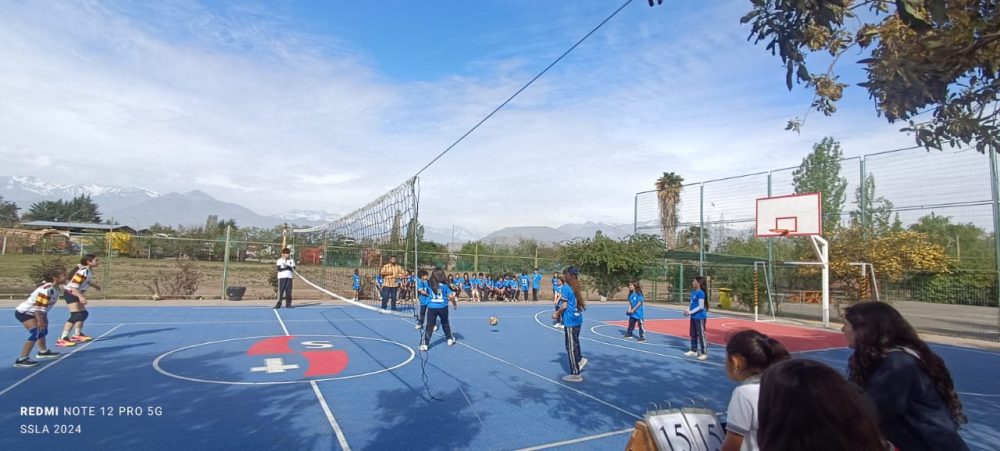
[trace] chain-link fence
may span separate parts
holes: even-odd
[[[919,329],[926,332],[1000,340],[1000,319],[996,238],[998,217],[996,155],[984,155],[972,150],[938,152],[919,149],[902,149],[840,160],[839,176],[846,182],[841,211],[824,211],[824,222],[844,227],[851,225],[920,231],[944,251],[949,261],[948,270],[934,273],[910,271],[886,278],[877,267],[857,265],[859,278],[864,270],[866,297],[891,302]],[[820,307],[814,302],[821,288],[817,268],[781,263],[811,257],[806,238],[754,239],[756,198],[796,193],[795,167],[683,185],[677,210],[676,247],[673,257],[648,271],[648,281],[657,300],[681,302],[680,289],[686,289],[682,274],[713,276],[714,299],[725,298],[737,309],[750,307],[754,274],[758,277],[758,301],[772,295],[780,316],[819,319]],[[665,234],[660,222],[661,201],[656,190],[636,193],[634,225],[636,233]],[[857,287],[843,281],[831,283],[831,300],[838,308],[858,298]],[[828,236],[831,248],[838,246],[835,237]],[[837,319],[837,307],[831,313]]]

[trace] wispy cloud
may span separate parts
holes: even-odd
[[[518,30],[485,30],[482,38],[501,42],[502,33],[528,33],[539,36],[537,44],[498,51],[467,63],[468,71],[432,81],[400,82],[383,76],[375,69],[377,57],[335,37],[294,32],[294,19],[275,14],[266,6],[242,6],[219,13],[194,2],[141,4],[28,2],[7,6],[0,27],[0,153],[6,173],[36,175],[66,181],[137,185],[164,192],[200,189],[268,214],[301,207],[346,213],[409,177],[607,13],[600,1],[567,15],[561,9]],[[785,120],[800,113],[809,100],[807,93],[787,93],[776,59],[747,43],[737,20],[743,7],[699,4],[681,11],[630,8],[425,174],[422,181],[422,216],[429,225],[457,224],[486,231],[509,225],[552,224],[585,220],[631,221],[633,192],[648,189],[661,171],[677,171],[692,181],[797,164],[813,142],[826,135],[841,137],[849,154],[902,146],[910,141],[874,117],[864,101],[848,102],[835,118],[814,117],[801,136],[782,131]]]

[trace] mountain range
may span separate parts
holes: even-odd
[[[222,201],[202,191],[162,194],[146,189],[89,184],[85,185],[66,185],[51,183],[34,177],[0,176],[0,196],[17,204],[22,215],[33,203],[49,200],[68,199],[81,195],[89,195],[99,207],[104,219],[114,219],[120,224],[143,229],[153,224],[195,226],[203,225],[210,214],[222,219],[234,219],[239,226],[272,227],[285,223],[308,226],[317,225],[337,219],[340,215],[323,211],[305,210],[293,210],[274,215],[261,215],[239,204]],[[587,222],[580,224],[566,224],[557,228],[533,226],[525,227],[508,227],[483,235],[458,226],[440,227],[424,225],[424,239],[457,246],[477,239],[485,243],[515,244],[521,240],[532,240],[548,244],[557,243],[579,237],[592,237],[598,229],[611,238],[622,238],[632,233],[632,225],[613,224],[597,222]]]

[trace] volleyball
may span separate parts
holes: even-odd
[[[494,326],[498,325],[498,320],[496,316],[491,316],[488,320],[488,322],[490,326]]]

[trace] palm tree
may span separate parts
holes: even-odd
[[[660,222],[662,232],[667,249],[672,249],[676,247],[676,243],[678,219],[677,211],[680,200],[680,195],[683,188],[683,178],[672,172],[664,172],[662,176],[658,178],[655,185],[659,202]]]

